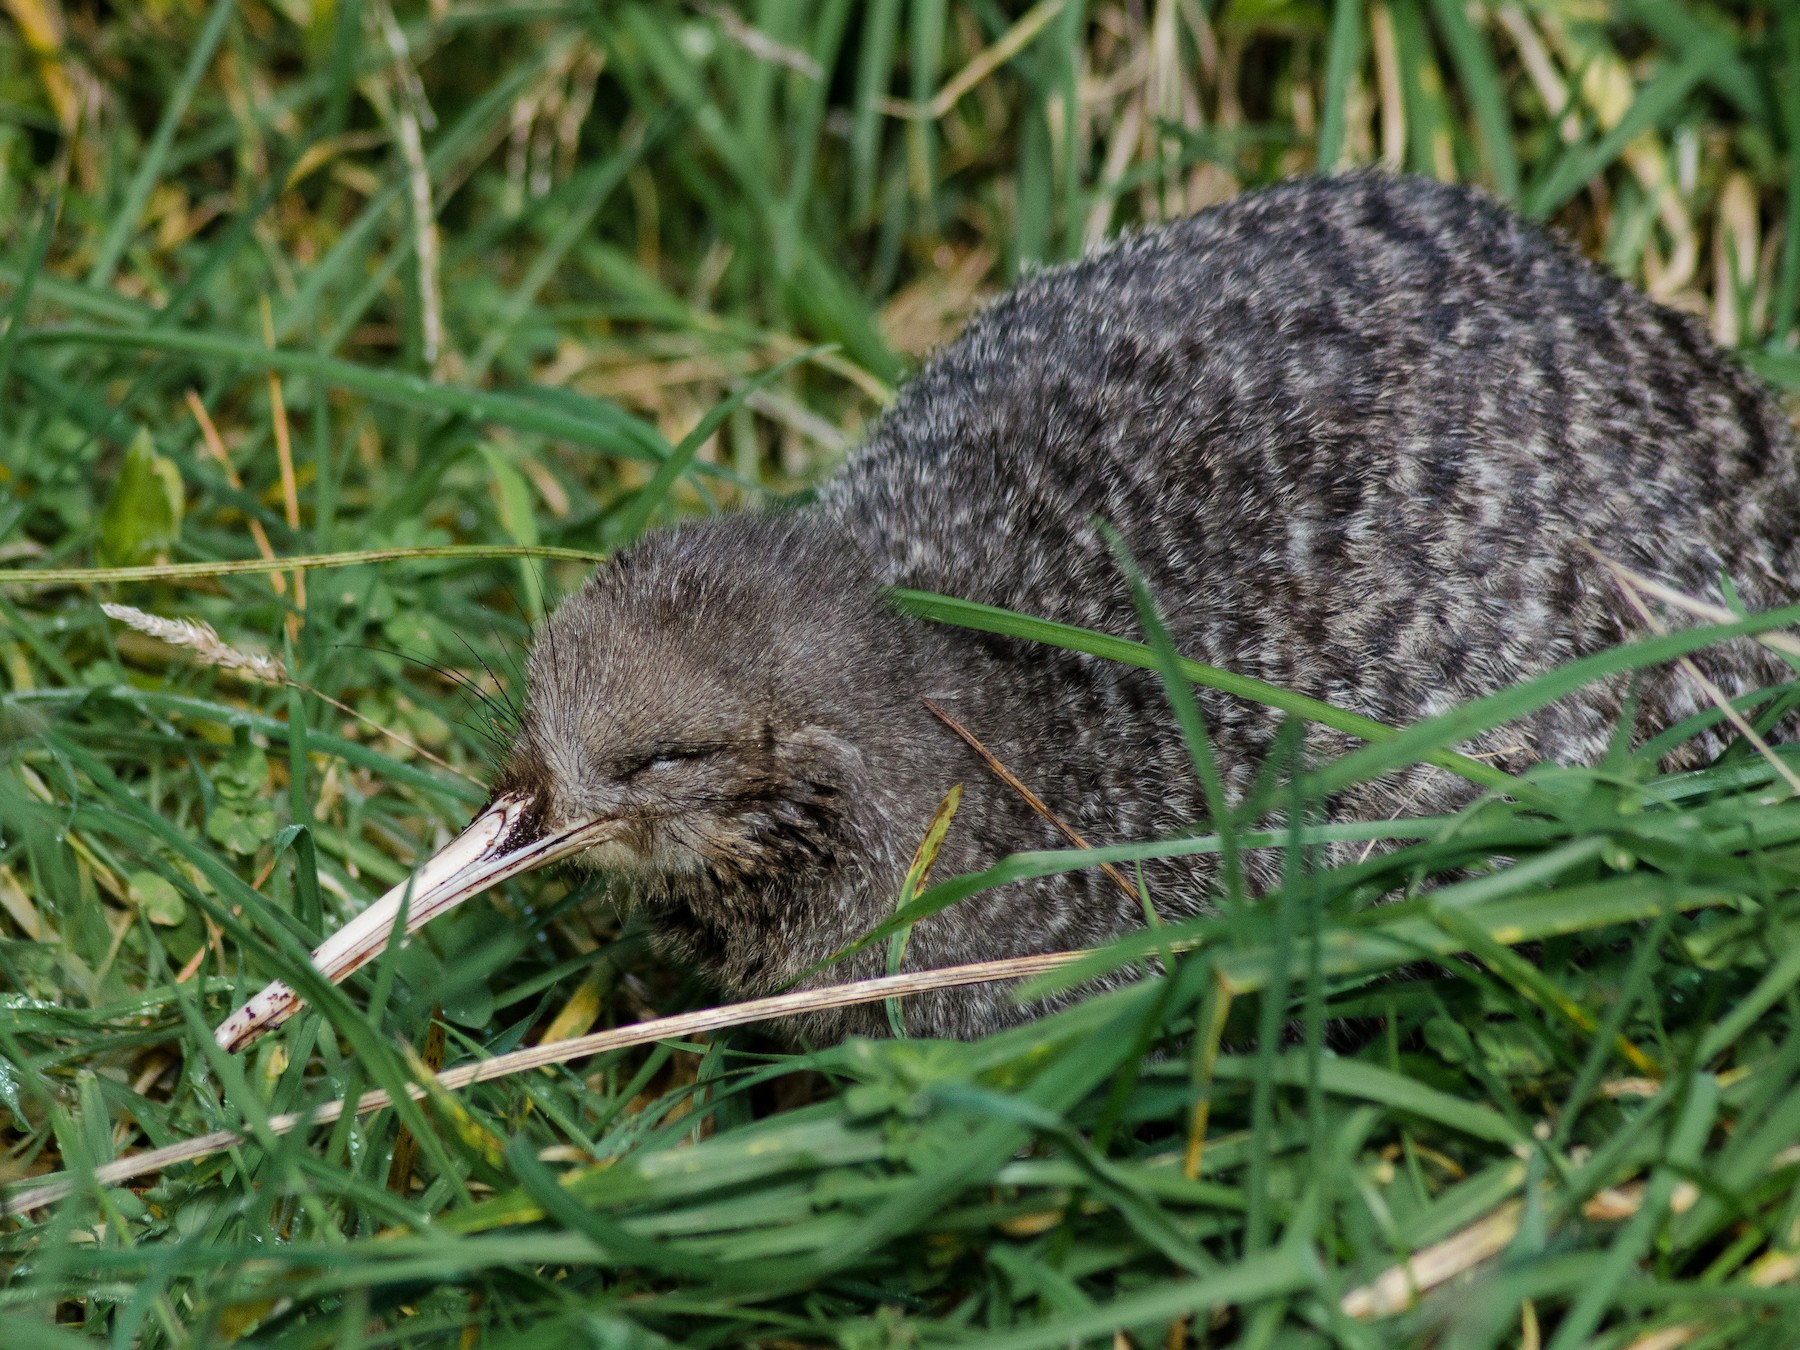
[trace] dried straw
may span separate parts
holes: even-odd
[[[451,1090],[612,1051],[711,1031],[937,990],[1035,976],[1062,967],[1090,953],[1072,950],[883,977],[773,996],[661,1018],[524,1049],[436,1074],[436,1086]],[[93,1170],[92,1184],[107,1187],[177,1164],[197,1160],[238,1146],[250,1137],[248,1132],[223,1130],[126,1157]],[[271,1134],[283,1134],[301,1126],[333,1123],[348,1111],[360,1115],[390,1106],[392,1097],[378,1089],[355,1100],[338,1099],[313,1110],[273,1116],[267,1123]],[[64,1177],[0,1200],[0,1214],[15,1215],[42,1208],[72,1194],[88,1178]],[[428,1094],[416,1083],[407,1090],[416,1101]]]

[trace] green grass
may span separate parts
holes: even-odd
[[[981,878],[934,877],[892,927],[1006,878],[1186,851],[1283,850],[1285,885],[1203,924],[1150,930],[1045,981],[1161,958],[1166,975],[976,1045],[881,1041],[795,1054],[752,1028],[637,1046],[277,1136],[270,1117],[416,1081],[435,1026],[449,1065],[717,1001],[646,954],[638,929],[562,877],[534,877],[453,916],[238,1060],[214,1052],[207,1028],[347,911],[397,879],[478,804],[532,624],[598,555],[679,514],[741,508],[806,490],[843,454],[919,356],[1026,266],[1293,172],[1374,161],[1486,183],[1665,301],[1696,311],[1772,380],[1800,389],[1800,11],[1783,4],[1234,0],[1147,4],[764,0],[749,6],[528,3],[345,0],[7,0],[0,61],[0,753],[0,1180],[69,1174],[76,1193],[47,1211],[0,1221],[0,1345],[123,1345],[1098,1346],[1791,1347],[1800,1317],[1800,804],[1753,752],[1671,779],[1653,765],[1693,724],[1594,767],[1508,779],[1455,747],[1603,670],[1635,668],[1721,634],[1656,638],[1398,733],[1178,658],[1152,623],[1141,646],[912,596],[933,617],[1078,646],[1161,671],[1181,707],[1188,679],[1366,736],[1367,746],[1301,774],[1279,755],[1256,799],[1190,838],[1009,859]],[[1347,783],[1423,760],[1479,778],[1488,795],[1458,818],[1331,825],[1310,806]],[[227,643],[281,655],[299,688],[241,681],[106,619],[101,600],[211,623]],[[223,1128],[244,1142],[122,1188],[91,1182],[106,1161]],[[356,552],[356,564],[299,574],[263,564],[257,531],[277,558]],[[1390,1269],[1416,1252],[1422,1304]],[[231,470],[206,447],[194,406],[218,429]]]

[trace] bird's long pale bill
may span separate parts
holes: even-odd
[[[403,906],[406,913],[405,931],[410,933],[468,899],[513,876],[546,865],[601,842],[617,823],[611,819],[596,819],[553,834],[540,834],[533,828],[534,800],[529,793],[512,793],[496,798],[465,830],[406,879],[325,940],[310,956],[317,971],[337,983],[379,955],[387,946]],[[302,1005],[302,999],[284,983],[274,981],[219,1025],[215,1033],[218,1043],[227,1050],[237,1051],[286,1020]]]

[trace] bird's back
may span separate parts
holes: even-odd
[[[1686,317],[1654,304],[1478,192],[1424,180],[1355,176],[1290,183],[1121,241],[1080,262],[1040,274],[1002,297],[920,373],[823,496],[890,584],[940,591],[1090,627],[1135,635],[1138,623],[1096,519],[1115,525],[1149,579],[1177,642],[1188,655],[1405,724],[1627,636],[1629,610],[1582,545],[1714,599],[1726,573],[1752,608],[1793,598],[1800,500],[1793,431],[1771,398]],[[1567,761],[1597,756],[1617,722],[1617,686],[1562,703],[1523,728],[1530,755]],[[1217,698],[1209,706],[1237,780],[1246,781],[1272,726],[1265,713]],[[1115,685],[1093,662],[1040,662],[1021,653],[1020,707],[1064,698],[1070,681]],[[1136,695],[1105,694],[1140,706],[1094,754],[1128,753],[1166,739],[1166,718]],[[1695,695],[1674,677],[1647,687],[1639,716],[1650,727],[1696,709]],[[1710,671],[1735,689],[1771,674],[1752,650],[1711,654]],[[1090,722],[1076,715],[1048,732],[1077,737]]]

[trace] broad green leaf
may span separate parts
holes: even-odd
[[[140,429],[128,448],[100,517],[99,555],[105,563],[127,565],[145,560],[172,546],[179,536],[185,507],[185,493],[179,471],[172,461],[158,454],[148,431]]]
[[[132,900],[152,923],[162,926],[173,927],[182,923],[187,913],[186,904],[178,889],[164,877],[152,871],[139,871],[131,874],[128,880],[128,888]]]

